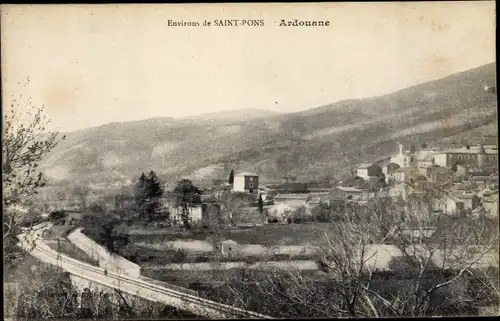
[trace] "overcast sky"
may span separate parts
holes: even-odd
[[[257,108],[288,112],[312,108],[340,100],[380,95],[495,61],[494,2],[429,3],[393,3],[277,5],[264,4],[252,5],[76,5],[2,6],[2,70],[4,99],[8,102],[12,95],[30,96],[35,104],[44,105],[55,129],[67,131],[118,121],[126,121],[158,117],[179,117],[239,108]],[[168,27],[168,19],[200,22],[216,19],[264,19],[265,27]],[[280,19],[330,20],[330,27],[278,27]],[[21,85],[29,75],[30,83],[26,88]]]

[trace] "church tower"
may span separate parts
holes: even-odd
[[[479,152],[477,158],[477,164],[480,169],[483,169],[486,165],[487,156],[483,145],[481,143],[479,150]]]

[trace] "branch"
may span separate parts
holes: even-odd
[[[436,290],[440,288],[448,285],[460,277],[461,277],[464,272],[469,271],[470,273],[469,269],[490,251],[491,251],[494,246],[493,244],[493,246],[489,248],[484,252],[477,258],[468,264],[466,267],[462,268],[458,274],[450,279],[450,280],[435,285],[430,289],[426,292],[429,294]]]

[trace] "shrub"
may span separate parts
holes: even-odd
[[[194,262],[197,263],[205,263],[210,261],[210,257],[206,255],[201,255],[203,256],[199,256],[194,259]]]
[[[67,217],[68,214],[65,211],[61,210],[57,210],[52,212],[51,212],[48,217],[49,221],[54,222],[60,221],[61,220]]]
[[[275,254],[274,257],[275,260],[280,261],[286,260],[290,260],[290,255],[288,254]]]
[[[244,262],[249,265],[252,265],[260,261],[261,260],[257,257],[253,256],[248,256],[244,258]]]
[[[181,249],[179,249],[175,251],[172,257],[172,262],[175,263],[185,263],[188,255],[186,251]]]
[[[249,242],[251,244],[259,244],[259,238],[256,232],[254,230],[252,234],[251,233],[251,238]]]

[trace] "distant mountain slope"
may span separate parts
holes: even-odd
[[[495,63],[477,68],[434,81],[418,85],[384,96],[354,100],[348,100],[296,113],[265,116],[259,119],[250,119],[238,116],[238,110],[225,116],[213,114],[208,122],[196,118],[186,119],[154,119],[125,123],[115,123],[71,133],[50,155],[42,167],[53,182],[78,184],[112,184],[134,179],[141,171],[152,169],[158,172],[164,180],[172,182],[183,176],[194,177],[202,183],[202,173],[206,173],[206,181],[221,175],[227,175],[230,169],[258,171],[264,180],[275,180],[290,174],[302,179],[321,179],[327,175],[341,177],[350,172],[355,165],[385,156],[395,151],[397,142],[416,144],[449,141],[456,136],[463,140],[480,138],[481,128],[487,133],[497,135],[496,126],[491,126],[497,122],[496,94],[484,91],[483,84],[495,84]]]
[[[252,108],[246,109],[241,109],[222,111],[204,114],[193,116],[178,118],[179,120],[198,121],[231,121],[229,122],[246,121],[264,118],[272,116],[279,115],[280,113],[272,111]]]

